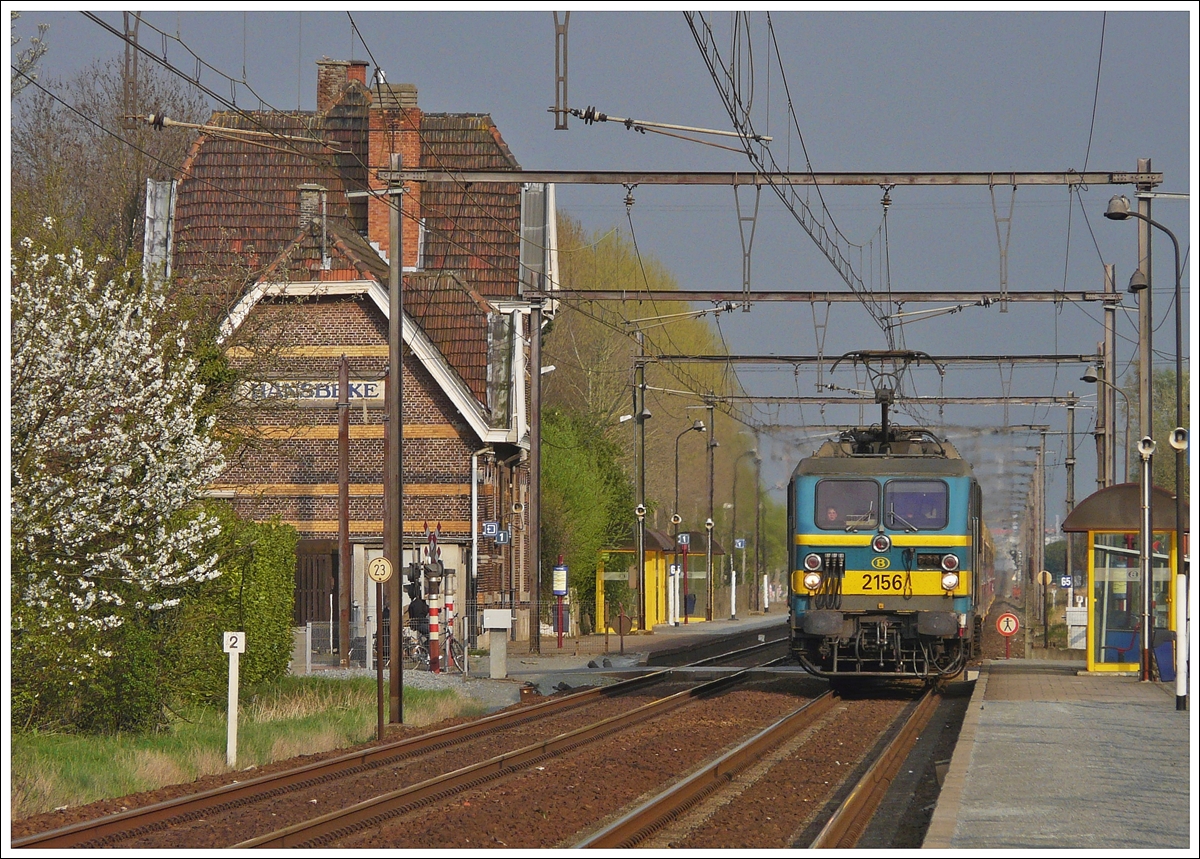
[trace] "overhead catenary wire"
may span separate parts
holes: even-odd
[[[460,247],[465,247],[465,246],[459,243],[453,243],[455,246]],[[413,216],[407,214],[404,216],[412,218]],[[465,232],[467,232],[469,235],[470,231],[469,230]],[[723,338],[723,332],[720,332],[722,336]],[[818,192],[819,194],[819,190],[818,188]]]
[[[274,138],[283,144],[282,149],[303,158],[311,158],[312,156],[293,145],[299,143],[310,143],[315,145],[326,146],[326,142],[319,138],[296,140],[289,141],[286,136],[281,135],[264,125],[262,121],[254,115],[249,113],[210,88],[200,83],[199,78],[199,69],[205,68],[233,83],[238,83],[235,79],[225,74],[203,60],[182,41],[178,36],[172,37],[151,25],[147,25],[161,34],[164,41],[164,58],[158,58],[139,45],[135,45],[139,51],[153,59],[173,74],[195,86],[211,98],[228,108],[232,113],[242,117],[257,128],[262,129],[261,133],[267,137]],[[189,76],[176,66],[165,59],[167,39],[175,40],[196,60],[198,73],[193,77]],[[210,182],[205,182],[210,186],[222,192],[238,198],[250,200],[282,211],[298,211],[288,207],[258,201],[216,185]],[[122,40],[128,42],[128,38],[124,34],[117,31],[101,19],[90,13],[83,13],[90,19]],[[492,219],[496,220],[493,214],[474,197],[466,187],[458,183],[460,187],[474,203]],[[488,242],[493,251],[513,262],[520,263],[517,255],[507,253]],[[460,249],[474,253],[474,249],[467,247],[456,241],[447,234],[443,236],[447,243]],[[518,232],[497,221],[497,224],[511,235],[519,237]],[[404,217],[414,220],[420,220],[420,218],[403,211],[403,207],[400,207],[400,214]],[[364,39],[363,44],[373,62],[379,66]],[[468,229],[463,231],[470,237],[479,238],[477,234]],[[481,257],[485,265],[495,268],[494,263]],[[351,22],[361,41],[362,37],[351,16]],[[385,203],[390,207],[397,204],[388,198]],[[257,93],[247,83],[247,87],[257,98]],[[270,108],[269,104],[260,98],[260,104]],[[272,107],[271,110],[279,114],[287,114]],[[450,217],[448,213],[433,210],[439,214]],[[257,141],[256,145],[268,145]],[[352,189],[355,183],[349,183]],[[173,169],[175,165],[167,165]],[[592,315],[583,310],[586,315]],[[420,130],[416,129],[419,136]]]
[[[731,87],[734,83],[720,58],[712,31],[702,15],[686,12],[684,16],[735,128],[741,132],[746,155],[759,172],[767,175],[769,185],[804,230],[814,240],[838,273],[860,300],[887,337],[889,348],[895,348],[895,343],[886,324],[880,320],[880,308],[864,294],[866,290],[861,278],[853,269],[840,246],[838,240],[847,241],[838,229],[822,199],[822,211],[828,216],[835,232],[832,238],[822,223],[817,223],[811,209],[795,195],[794,189],[789,186],[790,196],[770,175],[780,171],[769,147],[761,146],[762,151],[770,162],[769,170],[761,155],[755,153],[753,146],[754,131],[752,122],[737,93],[727,89],[718,73],[719,65]],[[697,17],[704,30],[703,35],[696,21]],[[796,209],[797,204],[804,211],[803,215]],[[812,173],[811,163],[806,168]]]

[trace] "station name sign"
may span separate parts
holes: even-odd
[[[242,395],[254,402],[270,400],[284,400],[303,401],[310,404],[336,404],[339,399],[339,385],[337,380],[317,380],[283,379],[284,380],[250,381],[242,384]],[[353,381],[349,382],[348,399],[351,404],[369,402],[383,404],[384,386],[382,380],[370,381]]]

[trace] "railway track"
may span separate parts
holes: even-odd
[[[238,848],[320,847],[378,824],[395,816],[411,812],[434,800],[445,800],[459,793],[540,764],[621,730],[662,716],[692,700],[712,696],[744,680],[744,672],[737,672],[648,703],[629,712],[610,717],[555,737],[401,789],[273,833],[237,844]]]
[[[738,797],[770,780],[777,767],[798,767],[807,746],[820,739],[831,712],[841,703],[837,694],[831,691],[791,712],[770,726],[576,843],[572,846],[610,848],[715,846],[768,847],[854,847],[941,698],[935,691],[929,690],[889,726],[890,741],[878,744],[860,766],[864,773],[851,787],[840,789],[844,797],[835,807],[823,809],[804,822],[803,833],[810,833],[819,825],[815,838],[800,837],[796,842],[784,832],[776,833],[760,830],[762,841],[753,841],[753,835],[739,834],[740,845],[704,844],[705,830],[728,831],[728,820],[747,817],[737,808]],[[794,808],[767,805],[769,812],[784,820]],[[784,797],[807,802],[801,794],[786,790],[778,792]],[[771,840],[782,835],[786,843]]]
[[[650,693],[654,686],[681,682],[667,669],[608,686],[592,688],[468,723],[275,774],[102,818],[14,840],[13,847],[49,848],[62,847],[100,847],[133,842],[138,847],[159,832],[182,828],[201,820],[207,825],[215,815],[230,814],[265,801],[284,799],[292,794],[332,786],[345,779],[411,762],[423,756],[465,744],[476,738],[493,738],[513,729],[551,723],[557,716],[596,709],[628,709],[629,698]],[[657,706],[669,708],[697,695],[711,694],[745,680],[743,673],[737,673],[661,699]],[[728,660],[761,662],[765,653],[780,645],[772,640],[703,660],[706,665]],[[499,755],[511,767],[519,749]],[[606,719],[615,731],[622,717],[620,713]],[[642,707],[632,712],[648,713]]]

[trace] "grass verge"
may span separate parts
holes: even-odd
[[[42,732],[12,732],[10,811],[17,818],[190,781],[205,775],[225,772],[226,727],[224,706],[188,709],[161,731],[147,734],[92,735]],[[310,677],[286,677],[243,698],[240,708],[237,768],[262,766],[278,760],[351,746],[373,739],[376,729],[376,682],[373,678],[329,679]],[[405,724],[420,726],[459,716],[480,715],[483,711],[477,703],[448,690],[404,688]]]

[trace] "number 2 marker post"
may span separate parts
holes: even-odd
[[[229,655],[229,676],[227,718],[227,766],[233,768],[236,764],[237,739],[239,654],[245,651],[245,633],[240,632],[224,632],[224,649]]]

